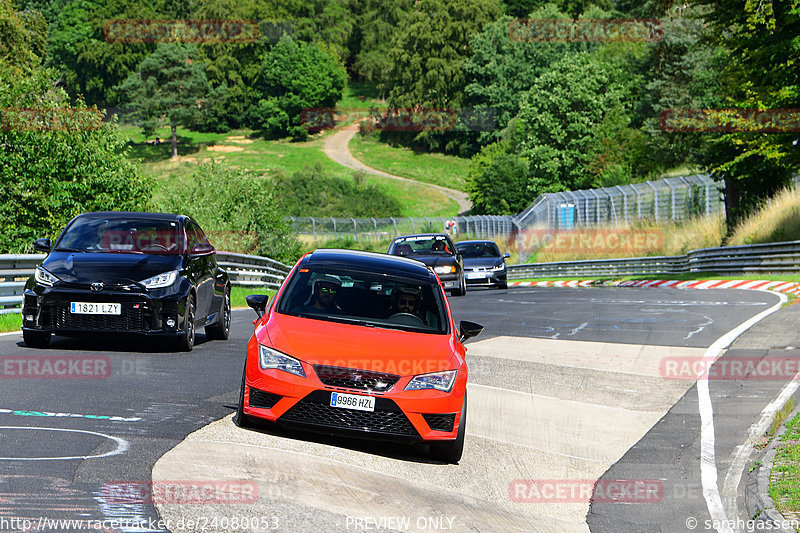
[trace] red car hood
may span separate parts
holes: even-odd
[[[261,328],[255,333],[259,342],[307,363],[376,371],[408,376],[455,368],[456,363],[450,363],[456,352],[451,335],[437,335],[370,327],[282,315],[272,312],[266,328]]]

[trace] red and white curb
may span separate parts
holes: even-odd
[[[755,289],[770,290],[787,294],[800,295],[800,283],[781,281],[755,280],[692,280],[688,281],[672,280],[646,280],[617,282],[613,281],[583,280],[558,280],[560,281],[508,282],[508,286],[527,287],[585,287],[595,285],[600,285],[626,287],[655,288],[698,289]]]

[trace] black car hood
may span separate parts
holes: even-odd
[[[420,261],[431,267],[442,265],[453,265],[457,263],[456,256],[437,254],[414,254],[406,256],[407,257]]]
[[[490,268],[501,265],[503,261],[501,257],[493,256],[488,256],[484,257],[477,257],[469,258],[463,257],[462,261],[465,269],[479,268]]]
[[[89,253],[53,252],[43,262],[42,267],[65,282],[76,283],[89,283],[95,281],[100,281],[111,284],[124,284],[133,281],[138,282],[162,273],[181,268],[182,256],[161,254],[132,254],[93,252]]]

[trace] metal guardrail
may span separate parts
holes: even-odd
[[[776,273],[800,273],[800,241],[700,249],[691,251],[685,255],[575,261],[508,265],[508,279],[517,279],[547,277],[604,277],[659,274],[680,274],[694,272],[712,272],[719,275],[765,274]]]
[[[274,288],[279,287],[291,268],[283,263],[264,257],[226,252],[217,252],[217,260],[219,265],[229,273],[232,285],[259,286]],[[17,254],[13,255],[0,255],[0,314],[21,312],[21,306],[25,283],[33,274],[36,267],[45,258],[47,254]]]

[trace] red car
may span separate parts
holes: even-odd
[[[284,426],[336,435],[429,444],[433,457],[456,464],[461,458],[465,436],[467,368],[463,340],[480,334],[483,326],[462,320],[457,331],[441,284],[434,272],[420,262],[398,256],[343,250],[318,250],[299,259],[269,306],[267,296],[250,295],[247,302],[260,315],[248,346],[236,422],[245,428],[258,419],[272,421]]]

